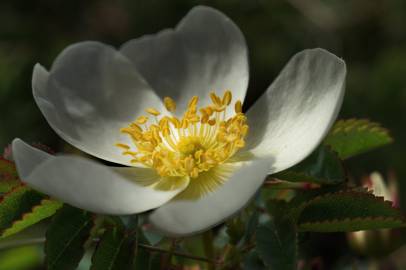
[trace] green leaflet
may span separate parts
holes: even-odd
[[[363,119],[351,119],[347,120],[341,120],[336,123],[324,141],[325,144],[330,146],[335,151],[336,151],[341,159],[345,159],[390,143],[393,141],[387,130],[381,127],[380,124]]]
[[[9,236],[18,232],[40,221],[53,215],[57,209],[61,207],[61,203],[50,199],[24,185],[17,186],[9,192],[3,195],[0,199],[0,236],[1,238]]]
[[[92,258],[92,263],[91,270],[123,270],[132,269],[133,262],[134,248],[134,239],[131,237],[127,237],[124,231],[116,227],[107,230],[102,237]]]
[[[84,245],[90,234],[90,231],[93,225],[93,219],[91,214],[85,211],[72,207],[68,205],[64,205],[57,213],[54,218],[46,233],[45,251],[46,259],[46,265],[48,270],[63,270],[76,269],[76,268],[84,253]]]
[[[22,215],[21,219],[14,221],[10,227],[4,231],[1,237],[6,237],[14,234],[30,226],[35,224],[40,221],[53,215],[58,209],[62,207],[62,203],[58,201],[49,199],[43,199],[40,204],[36,205],[32,208],[30,212],[27,212]]]
[[[41,203],[44,198],[41,194],[33,190],[28,187],[22,185],[15,188],[11,191],[3,195],[0,199],[0,226],[1,234],[3,235],[7,229],[13,227],[13,223],[23,219],[23,215],[27,213],[31,213],[33,211],[33,207],[41,204]],[[10,233],[7,234],[10,235]]]
[[[343,191],[317,197],[301,205],[298,221],[299,230],[303,231],[326,232],[348,231],[367,230],[373,229],[394,228],[406,225],[404,218],[399,210],[391,206],[390,202],[386,202],[380,197],[376,197],[370,193],[355,191]]]
[[[335,152],[328,147],[324,146],[320,146],[319,148],[315,150],[312,154],[303,161],[296,165],[286,170],[273,175],[277,179],[289,181],[294,182],[308,182],[320,184],[335,184],[345,181],[345,172],[340,160]]]

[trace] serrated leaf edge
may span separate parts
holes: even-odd
[[[324,145],[329,145],[327,142],[330,136],[333,136],[340,132],[347,133],[352,131],[356,131],[361,132],[367,130],[367,126],[369,131],[374,132],[380,135],[385,137],[388,141],[376,146],[352,155],[348,156],[342,159],[347,159],[353,157],[354,155],[358,155],[391,143],[393,143],[394,139],[389,129],[385,128],[378,122],[374,122],[368,119],[364,118],[359,119],[355,118],[348,119],[342,119],[336,122],[329,133],[326,137],[323,142]]]
[[[393,141],[393,137],[391,136],[390,131],[386,128],[385,128],[378,122],[371,121],[370,119],[364,118],[350,118],[348,119],[342,119],[336,122],[331,131],[331,134],[335,134],[339,132],[344,128],[346,129],[350,129],[360,131],[361,131],[365,130],[369,125],[370,129],[371,130],[378,133],[382,135],[386,135],[391,141]],[[349,132],[349,130],[344,130],[344,132]]]
[[[370,191],[364,188],[353,188],[355,189],[337,191],[335,192],[331,192],[320,195],[317,196],[309,200],[304,202],[293,208],[292,208],[291,212],[297,221],[302,211],[308,206],[318,200],[334,195],[344,194],[362,196],[369,197],[382,202],[389,205],[387,206],[391,207],[389,208],[398,209],[393,207],[393,202],[386,200],[385,201],[383,196],[377,196],[373,195],[372,191]]]
[[[346,222],[352,222],[369,221],[373,222],[382,221],[397,221],[402,223],[404,225],[400,227],[405,227],[406,225],[405,219],[403,218],[384,217],[382,216],[371,216],[369,217],[348,218],[342,219],[336,219],[320,221],[309,222],[299,223],[298,226],[298,230],[301,231],[308,231],[310,230],[303,229],[300,227],[308,226],[329,224],[329,225],[341,223]]]
[[[23,222],[27,217],[28,216],[34,214],[34,211],[40,207],[45,205],[47,203],[54,202],[58,202],[54,200],[49,198],[43,198],[38,205],[34,205],[29,212],[23,213],[20,219],[13,221],[9,227],[4,229],[0,231],[0,238],[3,238],[6,233],[7,235],[7,231],[14,227],[14,226],[20,222]],[[9,236],[8,234],[6,237]],[[38,222],[40,221],[39,219]],[[62,204],[61,205],[62,207]]]
[[[356,189],[354,190],[344,190],[335,192],[331,192],[317,196],[308,201],[304,202],[295,208],[300,208],[305,207],[309,205],[318,200],[335,195],[354,195],[367,197],[375,199],[385,203],[392,208],[395,208],[392,206],[392,202],[388,200],[384,200],[384,196],[375,196],[371,191],[365,190],[363,193],[362,189]]]

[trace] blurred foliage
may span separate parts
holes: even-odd
[[[37,1],[1,0],[0,5],[0,148],[5,147],[15,136],[32,142],[39,141],[50,145],[55,149],[63,149],[63,143],[47,124],[33,101],[30,84],[32,68],[38,62],[49,68],[56,55],[67,45],[84,40],[98,40],[118,47],[127,40],[174,26],[193,6],[200,4],[212,6],[224,12],[240,27],[246,38],[250,52],[250,83],[245,106],[250,106],[268,86],[291,56],[302,49],[313,47],[323,47],[342,57],[348,64],[347,91],[341,113],[342,118],[367,118],[378,122],[391,131],[394,142],[391,146],[380,149],[370,155],[363,155],[348,159],[343,165],[351,172],[350,179],[358,179],[374,170],[396,172],[399,180],[401,208],[406,211],[406,181],[406,168],[403,157],[406,150],[406,105],[406,27],[406,2],[402,0],[283,0],[254,0],[250,1],[236,0],[189,1],[185,0],[162,1],[154,0],[119,0],[115,1],[99,0],[82,1],[78,0],[64,1],[41,0]],[[353,261],[342,234],[332,234],[325,236],[306,234],[304,242],[310,248],[306,250],[307,257],[322,258],[325,269],[334,263]],[[17,251],[11,250],[0,253],[0,269],[33,269],[20,266],[5,267],[15,261],[3,259],[15,252],[22,252],[20,256],[32,262],[37,256],[33,249],[28,248]],[[245,262],[248,266],[262,267],[257,254],[253,251]],[[311,266],[305,265],[303,269],[310,269],[319,263],[316,259]]]

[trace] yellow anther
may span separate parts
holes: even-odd
[[[147,108],[146,111],[148,113],[155,116],[159,116],[160,114],[160,112],[154,108]]]
[[[214,119],[210,119],[209,118],[208,123],[210,126],[214,126],[216,124],[216,120]]]
[[[163,118],[159,120],[159,126],[161,129],[165,127],[168,127],[169,125],[170,118],[168,117],[163,117]]]
[[[242,111],[242,104],[240,100],[238,100],[235,104],[235,112],[237,113],[241,113]]]
[[[203,115],[201,118],[201,123],[203,123],[203,124],[208,122],[209,118],[209,115]]]
[[[222,105],[222,102],[220,98],[213,92],[211,92],[210,95],[210,97],[212,101],[215,105],[220,106]]]
[[[144,124],[148,121],[148,117],[146,116],[141,116],[137,118],[136,123],[140,125]]]
[[[229,90],[225,92],[222,100],[222,105],[224,106],[228,106],[231,102],[232,98],[232,95],[231,90],[230,92]]]
[[[188,104],[188,108],[193,108],[197,105],[199,98],[198,96],[193,96],[190,100]]]
[[[126,145],[128,144],[119,143],[114,144],[118,147],[123,149],[126,150],[130,149],[130,146]]]
[[[176,109],[176,105],[175,101],[171,98],[169,97],[165,97],[164,100],[164,104],[167,110],[171,112],[174,112]]]
[[[185,129],[188,127],[188,120],[186,119],[182,119],[181,126],[184,130]]]
[[[130,151],[127,151],[123,152],[123,155],[129,155],[134,157],[138,154],[135,152]]]

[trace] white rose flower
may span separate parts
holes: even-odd
[[[35,101],[51,127],[66,141],[90,155],[121,165],[115,167],[105,166],[92,160],[70,155],[51,155],[32,147],[17,138],[13,143],[13,153],[21,179],[30,186],[71,205],[97,213],[117,215],[134,214],[154,209],[149,216],[150,223],[168,235],[184,235],[199,232],[220,223],[246,205],[262,184],[267,174],[279,172],[298,163],[311,153],[324,137],[337,116],[343,97],[346,71],[345,62],[323,49],[306,50],[295,55],[267,90],[244,115],[241,108],[247,89],[249,73],[246,43],[240,30],[231,20],[217,10],[201,6],[192,9],[175,29],[170,29],[129,41],[118,50],[98,42],[82,42],[69,46],[56,59],[49,71],[37,63],[34,69],[32,84]]]

